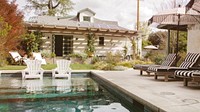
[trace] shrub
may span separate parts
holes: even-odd
[[[130,68],[133,66],[133,62],[131,61],[124,61],[117,63],[117,66],[122,66]]]
[[[115,67],[113,64],[105,62],[106,61],[101,61],[99,62],[98,62],[94,64],[94,68],[100,70],[114,70],[114,66]]]
[[[74,63],[82,63],[86,60],[87,56],[85,54],[75,53],[71,53],[73,54],[69,54],[68,57],[69,59],[70,57],[70,60]]]

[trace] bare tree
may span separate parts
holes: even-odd
[[[170,9],[178,7],[179,5],[184,6],[188,3],[189,0],[164,0],[159,4],[159,5],[155,3],[157,2],[154,2],[154,7],[157,12],[161,11],[162,10]]]
[[[29,11],[34,10],[34,12],[38,15],[48,15],[52,16],[59,15],[66,15],[68,12],[69,11],[73,9],[73,7],[71,7],[75,4],[70,0],[27,0],[27,5],[25,7],[26,11]]]

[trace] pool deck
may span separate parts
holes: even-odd
[[[122,71],[104,71],[92,70],[93,75],[94,75],[109,83],[127,94],[133,99],[146,106],[156,112],[165,112],[163,111],[172,112],[196,112],[200,111],[200,86],[196,84],[190,82],[188,87],[183,86],[183,81],[181,81],[169,80],[169,82],[165,82],[163,81],[164,77],[158,77],[158,80],[155,80],[153,76],[141,76],[138,70],[128,69],[130,70]],[[12,70],[14,71],[6,70],[4,70],[6,71],[2,71],[2,73],[21,73],[21,71]],[[90,72],[90,70],[74,70],[71,72]],[[52,71],[45,71],[46,73],[50,73]]]
[[[116,87],[119,88],[132,97],[132,98],[146,106],[151,108],[153,111],[162,112],[166,111],[169,112],[199,112],[200,110],[200,86],[197,86],[197,84],[192,84],[190,83],[188,87],[183,86],[183,81],[181,81],[169,80],[169,82],[165,82],[163,81],[164,77],[158,77],[158,80],[155,80],[153,76],[143,76],[139,75],[139,71],[131,69],[130,70],[122,71],[103,71],[99,72],[97,71],[93,71],[94,75],[95,75],[105,80]]]

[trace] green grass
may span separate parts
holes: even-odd
[[[73,70],[88,70],[93,69],[93,66],[89,64],[83,64],[73,63],[75,64],[71,64],[72,71]],[[26,68],[26,66],[16,65],[7,65],[3,67],[0,67],[0,70],[22,70]],[[48,64],[46,65],[42,65],[42,68],[45,70],[51,70],[55,68],[56,68],[56,64]]]

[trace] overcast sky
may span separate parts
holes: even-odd
[[[106,20],[111,20],[118,21],[119,25],[125,27],[125,28],[134,29],[135,23],[136,23],[137,5],[137,0],[71,0],[75,3],[74,8],[74,10],[69,13],[72,15],[76,15],[78,11],[85,8],[89,8],[95,12],[96,12],[96,18]],[[158,11],[156,7],[159,7],[160,3],[164,0],[140,0],[140,21],[147,21],[152,15],[157,13]],[[22,7],[26,4],[25,0],[17,0],[17,4],[19,4],[19,8],[22,9],[24,8]],[[26,14],[25,17],[27,20],[30,16],[34,16],[31,14]]]

